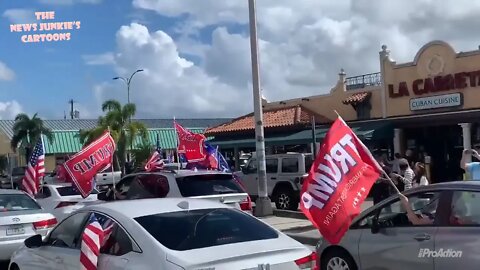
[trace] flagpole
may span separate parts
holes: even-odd
[[[115,201],[116,199],[116,193],[115,182],[114,165],[115,151],[114,151],[111,162],[112,181],[113,185],[112,187],[113,193],[113,197]],[[108,132],[110,136],[110,126],[108,126]]]
[[[383,167],[379,166],[381,169],[381,171],[387,180],[389,180],[389,182],[393,187],[397,193],[397,194],[401,194],[401,192],[400,191],[391,178],[384,170]],[[337,117],[341,119],[343,122],[343,118],[340,115],[336,110],[333,111],[336,113]]]
[[[178,150],[179,152],[178,145],[179,145],[178,140],[178,135],[175,123],[176,123],[175,116],[173,118],[175,134],[176,136],[176,153],[177,159],[179,166],[178,164],[178,169],[180,170],[182,165],[179,157],[179,153]]]

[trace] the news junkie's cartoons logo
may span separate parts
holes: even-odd
[[[81,25],[81,21],[72,21],[54,22],[55,16],[55,11],[48,11],[44,12],[35,12],[35,17],[37,21],[47,21],[45,22],[26,23],[16,24],[10,24],[10,32],[15,33],[20,33],[37,32],[33,34],[23,34],[20,38],[23,43],[55,42],[62,41],[67,41],[71,40],[72,36],[70,32],[72,30],[76,30],[80,29]]]

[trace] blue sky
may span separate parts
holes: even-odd
[[[147,10],[135,9],[130,0],[105,0],[97,4],[79,3],[63,5],[53,4],[46,4],[40,1],[31,0],[27,1],[0,1],[0,14],[11,9],[23,9],[35,11],[55,11],[55,21],[81,21],[81,28],[77,30],[71,30],[71,41],[57,42],[23,43],[20,37],[25,34],[34,34],[38,32],[10,33],[11,21],[5,16],[0,16],[0,33],[1,39],[0,60],[16,73],[16,78],[11,81],[0,81],[0,100],[17,100],[28,113],[38,112],[46,118],[61,118],[65,109],[68,114],[69,106],[66,102],[72,98],[82,104],[88,104],[94,102],[95,98],[92,91],[94,85],[101,82],[110,80],[117,75],[111,66],[95,65],[87,65],[81,56],[99,54],[114,51],[115,47],[115,34],[122,25],[127,25],[134,21],[147,25],[149,29],[161,29],[175,39],[180,34],[175,30],[178,23],[188,17],[188,15],[173,18],[169,18]],[[197,38],[203,42],[209,43],[213,26],[201,31]],[[180,55],[199,65],[202,59],[194,55],[182,54]],[[121,97],[125,96],[125,85],[118,81],[115,87]],[[35,20],[31,22],[49,22],[49,20],[39,21]],[[131,67],[133,71],[138,67]]]

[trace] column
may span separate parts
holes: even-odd
[[[466,149],[471,149],[471,123],[461,123],[459,124],[462,128],[463,144],[463,148]],[[471,162],[471,156],[470,154],[467,158],[467,162]]]
[[[382,45],[382,49],[379,53],[380,62],[381,74],[381,79],[382,87],[381,96],[382,114],[382,118],[386,118],[387,116],[387,99],[386,95],[387,87],[385,77],[385,62],[389,60],[390,54],[390,49],[389,51],[386,45]]]
[[[402,129],[398,128],[395,128],[394,131],[394,154],[397,153],[403,154],[402,149],[402,141],[401,143],[402,135]]]

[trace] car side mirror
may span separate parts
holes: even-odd
[[[371,233],[374,234],[378,233],[380,230],[380,226],[378,221],[378,217],[374,217],[372,220],[371,229]]]
[[[241,170],[244,174],[248,174],[248,170],[246,166],[242,167],[241,166]]]
[[[24,241],[25,246],[29,248],[37,248],[42,246],[43,244],[42,236],[38,234],[33,236],[32,236],[28,238]]]
[[[99,192],[97,195],[97,199],[99,200],[106,201],[108,200],[107,191],[101,191],[103,192]]]

